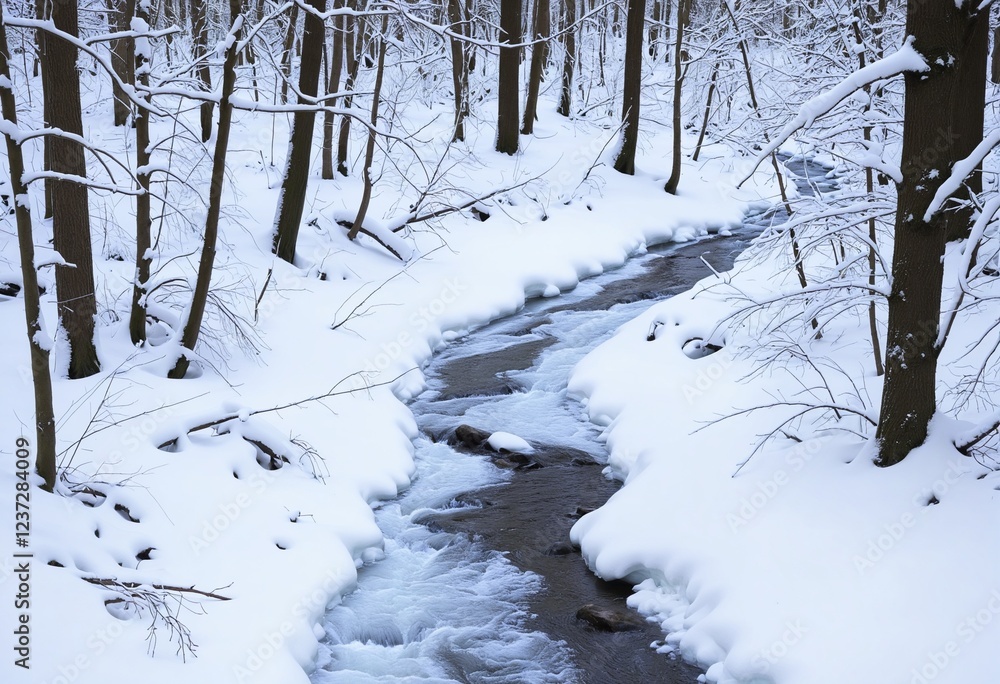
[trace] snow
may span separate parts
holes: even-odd
[[[741,191],[732,191],[735,159],[724,149],[686,170],[681,198],[661,192],[670,161],[650,156],[637,178],[621,177],[602,161],[584,182],[579,171],[606,157],[607,132],[595,125],[596,146],[577,144],[580,125],[546,114],[541,136],[517,159],[491,152],[493,132],[487,125],[449,153],[468,166],[474,198],[552,171],[554,182],[539,179],[477,203],[492,216],[484,223],[459,211],[435,223],[392,234],[405,207],[391,191],[375,196],[366,225],[410,259],[406,265],[364,236],[351,243],[335,220],[355,209],[362,190],[359,179],[312,180],[297,258],[300,269],[270,256],[270,236],[282,159],[264,163],[271,128],[258,115],[237,111],[213,288],[246,321],[255,321],[247,338],[235,336],[221,311],[211,307],[190,377],[176,382],[163,377],[180,351],[176,335],[187,313],[187,283],[196,264],[204,208],[188,187],[171,186],[171,201],[181,206],[153,251],[156,289],[146,299],[157,320],[144,347],[133,347],[126,328],[135,260],[127,247],[133,218],[128,199],[96,209],[114,217],[114,230],[95,231],[101,374],[83,380],[67,380],[68,346],[61,330],[52,348],[60,463],[76,492],[32,493],[33,619],[37,629],[29,678],[15,671],[13,681],[117,682],[121,672],[149,684],[185,681],[295,684],[314,668],[323,617],[356,583],[358,565],[382,556],[384,540],[372,508],[408,489],[414,476],[415,421],[403,402],[426,387],[421,368],[433,352],[463,332],[530,305],[529,298],[572,290],[588,277],[620,266],[655,242],[687,240],[739,224],[747,203],[759,203],[771,191],[765,174]],[[164,607],[189,629],[194,653],[145,605],[123,611],[115,591],[83,581],[83,577],[196,588],[230,600],[184,596],[183,607],[170,597]],[[23,333],[5,337],[0,437],[20,434],[30,422],[30,363]],[[564,410],[543,398],[519,408],[525,425],[480,425],[516,431],[526,442],[544,438],[544,427],[525,427],[544,410]],[[88,136],[109,149],[122,141],[121,132],[103,128],[111,113],[88,118]],[[41,268],[45,328],[57,330],[51,268]],[[425,115],[443,148],[450,134],[449,119],[416,107],[414,126]],[[0,309],[4,330],[23,330],[23,310],[12,304]],[[53,263],[47,223],[36,224],[40,263]],[[173,159],[205,160],[197,145],[182,141]],[[15,475],[7,465],[0,473],[2,497],[12,497]],[[152,138],[167,141],[171,122],[154,118]],[[208,187],[204,162],[189,175],[192,188]],[[41,169],[40,147],[25,146],[27,167]],[[169,144],[154,149],[150,169],[167,163]],[[594,450],[589,433],[580,430],[567,443]],[[450,199],[433,195],[425,208],[434,211]],[[552,362],[570,366],[578,357],[561,353]],[[31,202],[38,211],[41,187],[31,187]],[[186,434],[193,427],[222,419],[217,426]],[[0,621],[10,624],[10,604],[5,601]],[[360,299],[381,287],[350,316]],[[279,117],[277,138],[287,134]],[[123,261],[101,257],[119,252]]]
[[[503,450],[516,453],[528,454],[533,452],[534,450],[528,442],[522,438],[510,433],[501,431],[498,431],[491,434],[487,441],[493,449],[499,451]]]
[[[729,285],[721,289],[713,275],[688,292],[649,309],[577,365],[569,388],[584,399],[588,415],[601,426],[611,454],[610,471],[626,484],[605,506],[579,520],[571,532],[592,569],[603,578],[625,578],[639,586],[629,604],[655,619],[668,631],[667,647],[707,668],[707,682],[759,682],[822,684],[850,681],[955,682],[996,680],[1000,670],[990,654],[998,638],[995,572],[1000,543],[985,531],[998,523],[997,477],[991,468],[956,451],[953,445],[968,429],[968,423],[938,416],[927,442],[897,467],[875,468],[871,442],[804,422],[796,439],[760,440],[792,410],[779,404],[769,411],[742,411],[797,397],[811,374],[805,367],[754,373],[759,360],[752,352],[766,336],[752,323],[736,325],[729,316],[744,296],[755,298],[769,292],[771,263],[748,254],[726,278]],[[815,344],[838,360],[877,408],[879,385],[864,346],[838,332],[836,341]],[[681,347],[695,330],[714,330],[727,341],[721,351],[702,357],[685,354]],[[949,251],[948,270],[961,270],[961,249]],[[661,322],[652,344],[645,338],[655,322]],[[951,353],[968,353],[964,336]],[[837,380],[832,389],[838,395],[848,389]]]
[[[462,212],[403,230],[414,185],[430,184],[422,164],[382,169],[365,227],[398,252],[405,264],[364,235],[352,243],[337,221],[354,217],[362,187],[357,175],[323,182],[312,174],[295,267],[270,256],[271,229],[283,159],[264,159],[288,135],[286,118],[236,111],[213,292],[247,323],[238,336],[221,305],[211,310],[192,374],[180,382],[164,378],[180,350],[176,333],[188,313],[186,289],[198,251],[207,174],[204,147],[173,135],[170,120],[154,120],[151,171],[189,163],[170,196],[177,206],[148,256],[156,260],[147,345],[133,346],[126,329],[135,261],[127,246],[134,216],[128,196],[93,193],[92,213],[104,219],[95,234],[101,374],[68,381],[68,344],[56,321],[50,224],[36,221],[44,329],[57,331],[51,348],[61,468],[68,478],[56,496],[32,488],[32,671],[9,674],[13,682],[145,682],[304,684],[333,651],[354,669],[314,673],[316,683],[436,675],[432,650],[476,634],[474,625],[434,621],[442,610],[457,614],[454,577],[441,573],[432,530],[399,540],[392,534],[427,510],[443,507],[471,481],[502,481],[502,473],[421,438],[407,402],[428,388],[422,368],[462,333],[565,292],[588,293],[588,277],[618,268],[656,243],[694,239],[738,225],[748,207],[770,204],[776,193],[766,169],[735,189],[751,162],[716,144],[684,169],[680,196],[662,193],[670,131],[644,133],[638,176],[613,173],[614,127],[557,118],[549,106],[517,158],[494,153],[490,102],[469,125],[469,143],[451,146],[448,110],[409,101],[405,126],[437,145],[444,166],[458,168],[463,193],[438,188],[427,198],[428,212],[494,194],[476,204],[488,222]],[[570,411],[560,393],[527,392],[484,407],[469,401],[462,419],[491,432],[491,446],[519,452],[549,441],[597,454],[596,429],[611,453],[606,474],[623,480],[623,490],[575,525],[572,535],[595,573],[635,583],[629,605],[661,623],[668,636],[661,647],[703,665],[709,683],[996,682],[1000,608],[997,473],[954,447],[998,415],[974,402],[934,422],[928,443],[892,469],[875,468],[870,433],[859,418],[849,434],[808,418],[764,445],[760,438],[793,410],[743,411],[795,395],[816,378],[795,364],[758,373],[765,320],[732,316],[742,306],[798,291],[783,275],[784,261],[759,254],[636,316],[634,310],[589,313],[542,365],[517,376],[548,387],[572,370],[570,389],[595,427],[552,419]],[[16,435],[31,435],[31,374],[20,303],[0,303],[4,364],[0,369],[0,450],[11,451]],[[364,625],[375,642],[396,640],[381,596],[359,595],[355,616],[341,605],[365,563],[385,595],[397,597],[401,582],[421,582],[427,600],[395,610],[430,635],[416,647],[387,646],[380,658],[350,651],[348,625]],[[846,372],[831,381],[838,403],[870,416],[881,388],[854,321],[832,326],[814,348],[839,362]],[[902,71],[927,68],[909,44],[802,106],[795,129],[825,115],[853,91]],[[145,603],[113,602],[123,594],[84,578],[194,588],[226,598],[168,598],[163,608],[191,631],[188,643]],[[538,585],[509,566],[472,557],[456,571],[486,595],[507,587],[516,600]],[[942,365],[988,360],[975,339],[997,318],[969,308],[959,315],[968,329],[948,342]],[[509,631],[500,656],[530,669],[541,651],[559,664],[562,651],[536,634]],[[129,159],[122,133],[107,126],[110,103],[102,100],[87,117],[87,138]],[[984,286],[969,271],[973,253],[953,245],[945,261],[949,294]],[[991,136],[942,186],[934,211],[996,142]],[[874,142],[861,161],[898,180],[891,153]],[[0,468],[1,507],[11,512],[17,476],[8,464]],[[7,551],[0,559],[0,585],[9,596],[14,576]],[[988,202],[975,230],[987,239],[996,205]],[[42,169],[40,145],[25,145],[27,169]],[[498,349],[518,336],[507,329],[476,350]],[[13,135],[39,127],[38,111],[28,111]],[[40,183],[17,203],[40,209]],[[5,265],[18,261],[12,240],[0,244]],[[0,628],[13,624],[11,601],[3,599]],[[518,615],[514,603],[486,608],[503,617]],[[453,417],[432,417],[434,430],[454,428]],[[622,326],[611,340],[599,336],[610,323]]]

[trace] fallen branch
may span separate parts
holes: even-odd
[[[133,590],[154,589],[154,590],[185,594],[196,594],[204,597],[222,601],[227,601],[232,598],[213,592],[209,592],[196,589],[193,587],[184,587],[171,585],[157,584],[146,584],[135,582],[126,582],[114,579],[90,577],[81,577],[82,580],[92,584],[113,589],[126,589]],[[232,585],[227,585],[225,588]]]

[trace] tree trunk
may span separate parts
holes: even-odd
[[[146,340],[146,311],[145,294],[150,275],[151,260],[148,254],[151,244],[150,177],[149,169],[150,157],[148,150],[150,144],[149,123],[149,110],[137,106],[135,117],[136,151],[136,175],[140,192],[136,199],[136,269],[129,323],[130,337],[133,344],[139,345]],[[137,39],[137,47],[134,51],[134,80],[144,87],[148,86],[150,46],[148,39]],[[135,7],[135,19],[148,27],[148,16],[145,3],[139,2]],[[141,89],[136,95],[144,102],[148,102],[148,98]]]
[[[195,288],[181,340],[182,351],[175,365],[167,375],[172,379],[180,379],[184,377],[190,364],[186,351],[194,351],[198,339],[206,305],[214,263],[223,188],[225,180],[226,161],[233,109],[230,99],[237,79],[235,71],[238,53],[238,44],[244,18],[239,15],[240,0],[230,0],[230,6],[238,16],[231,30],[233,38],[226,52],[222,77],[222,90],[219,105],[219,120],[214,153],[204,240]]]
[[[495,149],[499,152],[512,155],[517,153],[519,145],[518,135],[519,115],[519,68],[521,48],[503,46],[519,44],[522,40],[521,0],[500,0],[500,29],[498,38],[501,45],[499,53],[497,134]]]
[[[53,180],[47,178],[43,181],[44,191],[44,206],[43,219],[52,219],[52,200]],[[51,171],[51,148],[50,137],[46,136],[43,141],[43,167],[45,171]],[[36,18],[43,21],[50,20],[50,8],[44,0],[36,0]],[[36,47],[39,58],[36,67],[44,58],[45,48],[44,31],[35,31]],[[43,109],[48,106],[47,102],[44,98],[44,93],[51,92],[48,83],[47,70],[43,68],[40,72],[43,91]],[[48,114],[46,109],[44,116],[48,119]]]
[[[349,93],[353,91],[359,68],[359,51],[361,39],[360,18],[349,15],[346,17],[345,50],[348,71],[345,83],[345,90]],[[347,158],[349,150],[350,116],[342,116],[338,136],[337,171],[344,176],[348,176]],[[344,97],[343,105],[344,109],[350,109],[353,103],[353,95],[349,94]],[[348,0],[348,6],[353,9],[357,9],[357,0]]]
[[[85,378],[100,371],[100,367],[94,340],[96,307],[90,225],[88,189],[84,184],[67,180],[52,180],[52,218],[54,247],[68,265],[55,268],[60,324],[70,345],[69,378]],[[46,126],[81,136],[83,135],[79,77],[77,70],[78,49],[69,42],[42,32],[43,53],[42,68],[46,75],[45,110]],[[87,174],[84,148],[77,142],[62,137],[50,136],[49,141],[51,172],[84,178]],[[51,4],[51,18],[56,28],[72,36],[78,36],[77,2],[56,2]]]
[[[48,346],[46,345],[42,324],[37,275],[34,262],[34,250],[30,209],[27,202],[14,201],[14,207],[22,277],[22,289],[29,346],[35,405],[35,468],[43,480],[42,489],[52,492],[56,482],[56,440]],[[3,23],[3,6],[0,5],[0,90],[0,106],[5,119],[15,131],[17,127],[16,108],[9,66],[9,53],[5,27]],[[21,146],[9,136],[5,137],[13,198],[27,197],[27,189],[23,182],[24,167]],[[17,447],[22,446],[19,439]]]
[[[683,45],[684,35],[689,19],[691,0],[678,0],[674,63],[674,81],[672,115],[672,170],[664,188],[667,193],[676,194],[681,174],[682,152],[681,148],[682,128],[682,93],[684,77],[684,50]]]
[[[201,59],[196,70],[197,76],[202,85],[204,91],[208,92],[212,91],[210,70],[206,55],[208,50],[208,27],[205,0],[190,0],[191,6],[192,27],[196,57]],[[203,102],[200,107],[200,117],[202,141],[206,142],[211,138],[214,103],[210,102]]]
[[[954,148],[954,159],[966,158],[983,139],[989,36],[989,20],[976,21],[970,28],[971,34],[966,38],[960,58],[962,65],[959,71],[959,92],[964,93],[962,106],[955,111],[956,123],[951,141]],[[944,213],[946,241],[960,240],[968,236],[973,218],[973,207],[971,203]],[[965,180],[965,187],[956,194],[955,199],[968,200],[983,190],[981,166]]]
[[[455,112],[453,141],[463,141],[465,137],[465,131],[464,122],[469,110],[468,97],[468,76],[466,51],[464,43],[459,39],[451,38],[450,43],[452,62],[452,70]],[[446,0],[450,27],[453,32],[460,35],[465,35],[462,7],[460,0]]]
[[[979,101],[979,95],[961,89],[969,84],[962,71],[979,69],[978,65],[969,62],[970,46],[979,29],[978,23],[987,21],[986,13],[950,2],[909,2],[907,13],[906,35],[914,37],[913,48],[923,56],[931,70],[906,73],[902,159],[903,180],[899,187],[888,319],[886,368],[879,424],[876,433],[878,451],[877,464],[884,467],[898,463],[926,439],[929,422],[936,409],[936,371],[945,242],[946,219],[939,212],[928,223],[923,220],[928,205],[958,156],[952,139],[966,119],[960,113],[970,100]],[[985,79],[974,88],[985,88]]]
[[[1000,84],[1000,49],[997,48],[1000,46],[1000,23],[993,31],[993,50],[991,58],[991,71],[990,80],[995,84]]]
[[[642,63],[642,53],[645,17],[645,0],[628,0],[622,118],[623,122],[622,143],[614,164],[615,171],[634,176],[640,110]]]
[[[132,39],[111,40],[109,46],[111,52],[110,59],[112,67],[119,80],[125,83],[134,85],[133,70]],[[110,29],[116,32],[123,32],[129,30],[134,8],[134,0],[108,0],[109,18],[108,24]],[[114,126],[121,126],[126,124],[131,110],[131,103],[123,91],[117,80],[112,79],[113,113]]]
[[[344,19],[342,15],[335,18],[332,45],[331,66],[327,89],[328,95],[338,92],[343,65],[344,47]],[[334,179],[333,151],[334,114],[325,110],[323,122],[322,179]],[[344,0],[336,0],[334,7],[338,10],[344,6]]]
[[[288,83],[291,78],[291,68],[294,51],[294,44],[295,32],[298,16],[298,4],[291,6],[289,14],[289,23],[287,27],[283,43],[283,49],[281,59],[281,71],[282,75],[281,96],[281,104],[287,104],[288,100]]]
[[[573,88],[576,54],[576,38],[577,30],[573,25],[576,21],[576,6],[577,0],[563,0],[563,27],[565,32],[563,38],[564,58],[560,100],[557,110],[559,114],[567,117],[571,115]]]
[[[315,111],[296,111],[293,116],[284,178],[279,196],[279,203],[275,220],[274,253],[280,258],[293,263],[308,181],[315,116]],[[310,12],[305,14],[298,88],[302,95],[315,97],[317,93],[321,59],[325,37],[325,26],[323,20]],[[326,12],[326,0],[309,0],[309,6],[317,12]],[[311,104],[306,100],[299,98],[299,104]]]
[[[535,0],[534,17],[534,43],[532,49],[528,83],[521,133],[527,135],[533,134],[533,123],[537,118],[537,106],[540,88],[548,56],[549,46],[548,42],[550,30],[550,15],[549,0]]]
[[[376,140],[375,128],[377,124],[381,92],[383,81],[387,43],[385,37],[387,26],[388,14],[382,14],[381,34],[378,45],[376,80],[374,85],[370,118],[365,159],[363,196],[354,222],[348,234],[348,238],[353,241],[362,227],[370,202],[373,185],[371,170]]]

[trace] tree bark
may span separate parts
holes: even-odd
[[[976,22],[970,27],[971,32],[963,46],[959,59],[962,63],[959,73],[959,91],[964,93],[962,106],[957,109],[953,136],[954,158],[959,159],[967,157],[983,139],[988,54],[989,44],[989,22],[987,18]],[[945,212],[945,226],[946,241],[965,239],[970,231],[974,208],[971,202],[964,206]],[[965,187],[956,194],[956,199],[969,200],[983,190],[981,166],[965,180]]]
[[[56,482],[56,440],[48,346],[45,341],[42,324],[37,275],[35,268],[31,216],[28,202],[19,200],[27,197],[27,189],[23,183],[24,163],[20,145],[9,136],[5,136],[22,273],[22,290],[29,347],[35,406],[35,469],[43,481],[42,489],[52,492]],[[3,17],[3,7],[0,3],[0,105],[4,118],[16,130],[17,125],[16,108],[9,66],[9,51]]]
[[[150,111],[137,106],[135,117],[136,151],[136,175],[140,192],[136,199],[136,269],[129,323],[130,337],[133,344],[139,345],[146,340],[146,313],[145,294],[150,275],[151,260],[148,254],[151,244],[150,175],[149,171],[150,157],[148,150],[150,144],[149,123]],[[149,66],[149,39],[139,39],[142,49],[134,49],[134,80],[144,87],[148,86]],[[144,3],[140,2],[135,7],[135,18],[148,26],[149,19]],[[140,89],[137,94],[143,102],[148,103],[148,96]]]
[[[997,47],[1000,46],[1000,24],[993,29],[993,50],[991,58],[991,72],[990,79],[993,84],[1000,84],[1000,49]]]
[[[195,350],[206,305],[215,257],[223,188],[225,181],[226,160],[231,127],[233,108],[230,99],[235,87],[236,77],[235,71],[238,53],[238,44],[244,17],[239,16],[240,0],[230,0],[230,6],[238,16],[231,30],[234,37],[226,52],[223,68],[222,90],[219,105],[219,119],[215,147],[203,246],[194,293],[181,339],[182,351],[175,365],[168,373],[170,379],[182,379],[191,363],[186,352]]]
[[[500,29],[498,38],[501,45],[499,53],[497,134],[495,148],[498,152],[512,155],[517,153],[519,146],[518,132],[519,118],[519,68],[521,48],[505,46],[519,44],[522,40],[521,0],[500,0]]]
[[[293,116],[286,165],[275,222],[274,253],[280,258],[293,263],[308,181],[315,116],[315,111],[296,111]],[[303,96],[315,97],[317,93],[321,59],[325,37],[325,26],[323,20],[311,12],[305,14],[298,88]],[[317,12],[325,12],[327,0],[308,0],[309,6]],[[311,104],[300,97],[299,104]]]
[[[537,107],[540,88],[549,53],[550,13],[549,0],[535,0],[534,15],[534,43],[532,49],[527,91],[521,133],[527,135],[532,134],[534,122],[537,118]]]
[[[970,44],[979,29],[978,23],[987,21],[986,13],[950,2],[913,2],[908,3],[906,35],[914,37],[913,48],[924,57],[930,71],[905,74],[904,126],[901,169],[903,180],[899,187],[888,319],[886,368],[879,423],[876,433],[878,466],[890,466],[899,462],[926,440],[929,422],[936,411],[936,369],[938,353],[936,342],[939,333],[946,220],[939,212],[927,223],[923,217],[938,187],[949,174],[951,165],[959,158],[952,138],[964,121],[961,112],[971,97],[978,102],[978,95],[961,89],[968,84],[962,70],[980,68],[969,62]],[[985,79],[974,88],[985,88]]]
[[[212,89],[210,68],[206,56],[208,49],[208,27],[205,0],[190,0],[191,4],[192,29],[196,58],[202,58],[196,69],[197,77],[201,83],[204,90],[209,93]],[[202,141],[206,142],[211,138],[214,103],[207,101],[200,104],[200,117]]]
[[[664,188],[667,193],[676,194],[681,174],[682,152],[681,148],[682,128],[682,94],[684,78],[684,52],[683,43],[685,30],[688,24],[691,4],[691,0],[678,0],[674,62],[674,81],[672,115],[672,170]]]
[[[464,122],[469,110],[468,97],[468,76],[466,50],[464,43],[459,39],[451,38],[450,43],[452,62],[452,73],[455,111],[453,141],[463,141],[465,137],[465,131]],[[460,0],[445,0],[451,29],[455,33],[465,36],[464,21]]]
[[[614,164],[615,171],[629,175],[634,175],[640,110],[642,64],[642,50],[645,31],[645,0],[628,0],[625,61],[622,116],[623,122],[622,143]]]
[[[353,241],[362,227],[369,207],[373,186],[371,174],[376,138],[375,127],[378,120],[379,105],[385,67],[386,50],[387,46],[385,35],[387,28],[388,15],[382,14],[381,33],[378,44],[376,80],[374,85],[370,118],[371,126],[368,131],[365,159],[363,196],[354,222],[348,234],[348,238]]]
[[[345,90],[349,93],[353,90],[360,64],[359,53],[361,41],[361,20],[349,14],[346,18],[345,41],[345,53],[348,71],[345,82]],[[349,149],[350,117],[342,115],[338,136],[337,171],[343,176],[348,176],[347,160]],[[349,94],[344,97],[343,105],[344,109],[350,109],[353,103],[353,95]],[[357,10],[357,0],[348,0],[348,6]]]
[[[344,49],[344,16],[337,16],[334,21],[330,74],[326,91],[330,94],[338,92],[343,65]],[[325,110],[323,122],[322,179],[334,179],[333,152],[334,113]],[[336,0],[334,7],[338,9],[344,7],[344,0]]]
[[[60,325],[70,345],[69,377],[75,379],[99,373],[100,367],[94,340],[96,307],[90,223],[88,189],[82,183],[53,179],[52,184],[52,218],[54,247],[68,265],[56,267],[56,283]],[[43,47],[42,69],[45,74],[45,117],[47,126],[83,136],[79,76],[77,70],[78,48],[66,41],[43,32],[41,36]],[[85,178],[87,174],[84,148],[77,142],[59,136],[49,136],[50,170],[55,173]],[[77,2],[56,2],[50,4],[52,20],[56,28],[72,36],[78,36]]]
[[[563,40],[564,56],[560,100],[557,110],[559,114],[567,117],[571,116],[574,75],[576,60],[576,38],[577,30],[573,26],[576,21],[576,6],[577,0],[563,0],[563,25],[564,31]]]
[[[111,64],[116,75],[123,83],[134,84],[133,71],[132,40],[128,39],[110,40]],[[117,32],[121,32],[129,30],[134,8],[134,0],[108,0],[109,18],[109,28]],[[114,126],[122,126],[126,124],[131,110],[131,103],[123,91],[117,80],[112,79],[113,113]]]
[[[291,77],[291,66],[293,61],[295,32],[298,16],[299,8],[297,4],[291,7],[289,14],[289,23],[287,27],[283,43],[283,49],[281,59],[282,84],[281,85],[281,103],[285,105],[288,101],[288,83]]]

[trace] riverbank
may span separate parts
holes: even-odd
[[[492,216],[483,223],[471,214],[453,215],[434,231],[414,232],[409,238],[416,257],[405,267],[371,242],[350,243],[328,223],[334,207],[316,211],[317,227],[302,234],[298,268],[273,260],[268,252],[269,220],[226,221],[219,258],[220,288],[243,288],[254,295],[231,300],[245,319],[256,320],[249,337],[231,336],[219,318],[207,339],[201,376],[177,382],[163,379],[163,347],[131,348],[123,321],[126,297],[104,302],[114,315],[99,330],[104,373],[83,381],[55,381],[63,448],[87,435],[61,457],[70,479],[59,496],[38,495],[33,501],[33,622],[38,626],[29,681],[117,682],[121,671],[143,682],[305,682],[315,658],[321,615],[355,585],[357,565],[381,555],[382,538],[370,506],[407,488],[413,473],[412,442],[417,427],[402,401],[423,390],[425,381],[419,369],[438,345],[524,305],[526,298],[570,290],[583,278],[616,267],[654,241],[684,240],[738,222],[749,203],[766,201],[768,178],[733,197],[734,160],[727,155],[687,168],[680,198],[664,195],[658,175],[668,162],[649,160],[646,176],[623,177],[603,165],[587,170],[602,150],[576,150],[570,123],[515,160],[489,151],[489,135],[484,135],[474,154],[491,162],[479,181],[495,185],[552,171],[546,179],[483,204]],[[237,202],[246,216],[270,217],[275,197],[267,169],[248,164],[227,189],[227,207]],[[30,396],[18,369],[25,368],[26,350],[19,336],[8,343],[10,363],[2,369],[4,385],[16,389],[3,397],[4,434],[20,434],[15,418]],[[121,602],[122,589],[81,581],[82,576],[150,586],[194,587],[229,600],[175,592]],[[99,264],[101,292],[118,292],[127,281],[127,263],[108,258]],[[356,181],[317,183],[316,198],[347,198],[361,191]],[[0,320],[8,331],[23,325],[23,311],[5,303]],[[221,430],[186,433],[191,426],[232,415]],[[14,492],[13,473],[4,471],[3,492]],[[255,131],[237,128],[235,146]],[[353,391],[314,402],[332,389]],[[45,296],[46,313],[55,309],[50,295]]]

